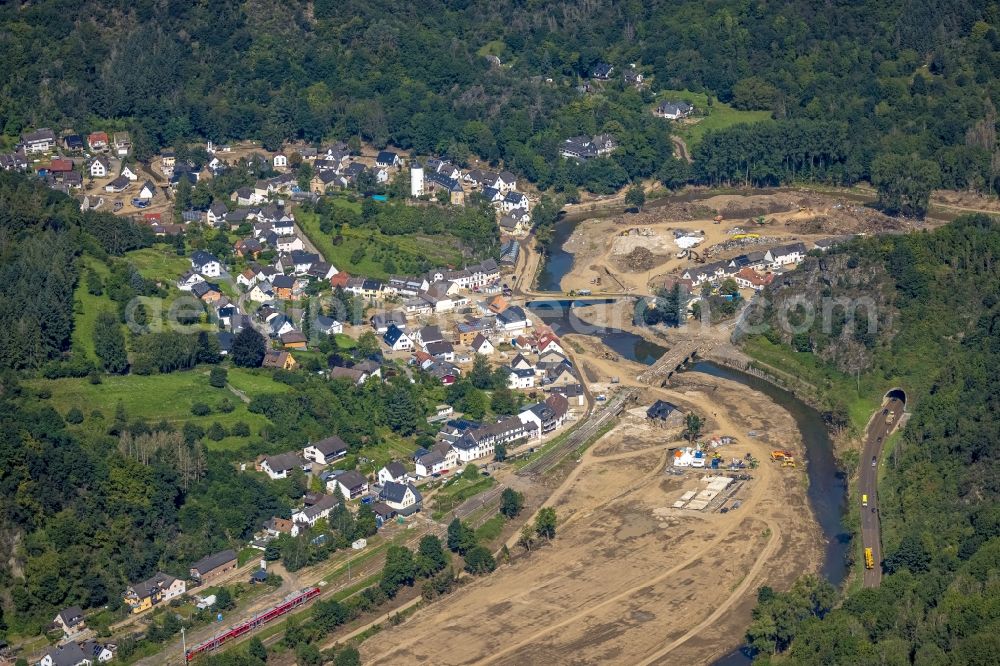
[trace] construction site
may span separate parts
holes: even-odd
[[[590,290],[596,293],[653,293],[666,277],[692,265],[725,258],[794,241],[815,241],[837,235],[899,230],[909,223],[830,195],[776,190],[758,193],[693,196],[690,201],[651,202],[642,213],[592,218],[581,221],[562,248],[573,255],[573,268],[562,277],[560,287],[564,292]]]
[[[729,381],[687,372],[673,380],[670,389],[638,387],[638,405],[648,406],[659,398],[704,416],[704,433],[729,433],[704,436],[697,447],[681,438],[680,428],[665,428],[645,415],[645,407],[625,410],[616,426],[587,449],[577,461],[540,480],[552,490],[546,502],[558,515],[557,537],[527,552],[510,539],[511,562],[490,576],[478,579],[361,645],[365,664],[427,663],[460,664],[707,663],[739,645],[760,585],[785,586],[801,573],[819,568],[824,541],[807,503],[804,469],[769,462],[773,451],[802,452],[801,436],[790,414],[766,397]],[[675,452],[692,447],[709,452],[705,468],[674,467]]]

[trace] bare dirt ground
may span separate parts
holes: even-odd
[[[664,473],[669,448],[682,443],[632,413],[589,450],[547,501],[558,512],[558,535],[552,543],[525,555],[521,554],[492,575],[476,581],[361,646],[365,664],[416,663],[473,664],[705,663],[737,645],[745,629],[757,587],[765,583],[782,589],[803,572],[817,569],[821,554],[821,536],[805,499],[804,469],[779,469],[765,462],[739,490],[742,507],[724,514],[673,509],[671,505],[685,489],[697,487],[700,470],[680,476]],[[802,450],[791,416],[767,398],[724,380],[698,376],[683,379],[675,390],[647,389],[643,397],[645,405],[660,396],[701,414],[707,419],[705,435],[728,434],[739,440],[722,451],[726,457],[741,457],[748,451],[763,459],[774,445]],[[750,438],[748,431],[767,434]]]
[[[704,241],[694,249],[701,257],[713,260],[794,241],[804,241],[810,248],[812,241],[836,235],[882,231],[900,231],[910,228],[912,222],[887,217],[869,208],[827,194],[778,191],[771,193],[717,195],[689,202],[650,205],[641,213],[589,219],[580,223],[563,248],[574,254],[574,267],[560,283],[564,291],[591,289],[594,293],[622,291],[648,293],[666,274],[679,272],[695,263],[691,258],[678,258],[674,232],[683,231],[704,233]],[[637,248],[648,250],[652,257],[641,251],[640,261],[632,254]],[[758,236],[737,240],[731,238],[739,233]],[[759,217],[765,218],[763,226],[755,222]],[[713,219],[718,215],[724,217],[720,222]],[[600,276],[601,284],[594,282]]]

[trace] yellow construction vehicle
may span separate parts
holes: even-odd
[[[874,569],[874,561],[872,548],[868,547],[864,550],[865,554],[865,563],[866,569]]]
[[[786,457],[781,463],[781,467],[790,467],[795,468],[796,466],[795,460],[789,457]]]
[[[771,458],[772,462],[781,461],[788,459],[794,459],[794,455],[792,452],[785,450],[773,450],[771,453]]]

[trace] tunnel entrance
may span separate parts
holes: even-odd
[[[902,403],[905,409],[906,403],[906,396],[905,391],[901,388],[896,387],[890,390],[886,393],[884,397],[884,401],[898,400]]]

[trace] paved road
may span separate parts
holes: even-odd
[[[894,430],[903,414],[904,405],[899,399],[891,399],[886,402],[875,415],[870,424],[862,454],[859,487],[859,494],[867,495],[869,506],[861,508],[862,514],[861,522],[863,547],[872,549],[876,568],[864,570],[863,587],[879,587],[881,580],[881,565],[882,559],[879,515],[877,493],[878,466],[872,464],[873,458],[877,464],[881,462],[884,443],[890,433]],[[891,411],[892,419],[887,418]]]

